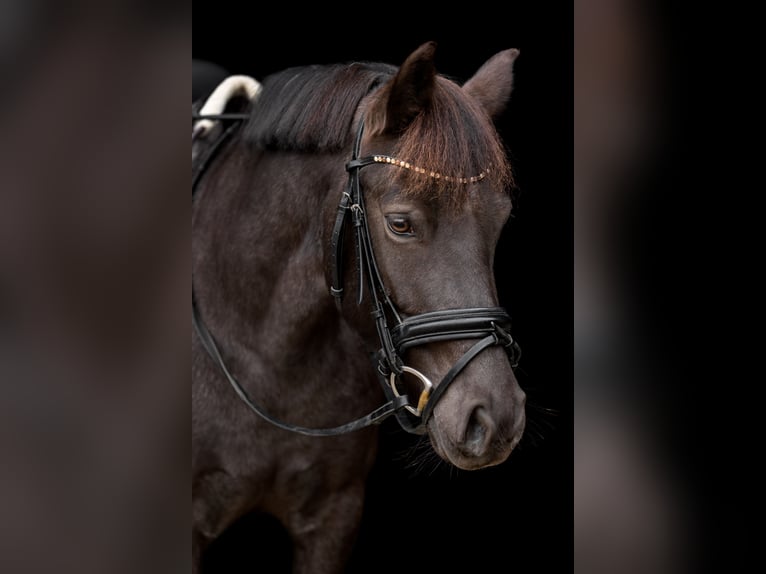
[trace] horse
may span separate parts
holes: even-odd
[[[524,435],[526,396],[514,373],[521,350],[511,334],[511,318],[499,304],[494,271],[495,248],[512,211],[513,169],[495,122],[510,102],[517,49],[498,51],[462,84],[435,69],[436,42],[426,42],[410,53],[399,67],[383,62],[353,62],[290,67],[272,74],[261,81],[238,75],[211,96],[213,105],[193,104],[192,267],[192,570],[199,573],[204,550],[241,517],[258,511],[277,519],[289,536],[294,574],[338,574],[350,558],[363,514],[366,481],[376,458],[381,424],[389,419],[411,434],[426,437],[438,457],[460,469],[473,471],[504,463]]]

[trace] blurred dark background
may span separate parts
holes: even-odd
[[[572,57],[573,21],[571,5],[529,2],[498,5],[477,4],[450,15],[421,8],[365,7],[364,15],[303,11],[291,7],[260,19],[246,16],[239,2],[194,1],[192,59],[221,67],[230,73],[250,74],[257,79],[289,66],[364,60],[399,64],[424,41],[437,41],[437,70],[463,83],[494,53],[509,48],[521,49],[515,68],[515,88],[509,108],[497,125],[512,158],[517,185],[514,215],[500,243],[496,266],[501,302],[514,318],[514,334],[525,352],[518,376],[530,399],[528,433],[509,461],[497,468],[471,473],[434,465],[420,469],[409,467],[416,439],[398,430],[393,421],[383,426],[381,454],[370,481],[366,511],[349,573],[400,572],[428,572],[465,566],[475,571],[560,572],[571,569],[572,547],[573,334],[571,324],[573,203],[572,194]],[[243,519],[210,549],[206,559],[207,573],[253,572],[269,562],[276,572],[286,571],[287,541],[261,516]],[[309,24],[297,26],[296,16]]]

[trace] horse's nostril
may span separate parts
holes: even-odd
[[[488,412],[483,406],[478,406],[472,411],[467,423],[464,441],[464,446],[468,451],[477,456],[483,454],[486,445],[489,441],[494,425]]]

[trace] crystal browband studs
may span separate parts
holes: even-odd
[[[488,169],[476,176],[468,178],[463,177],[459,178],[449,176],[445,176],[437,172],[413,165],[407,162],[389,156],[379,155],[373,156],[374,162],[388,164],[405,169],[413,171],[420,174],[426,175],[432,178],[449,182],[456,182],[465,184],[476,183],[486,178],[489,171]]]

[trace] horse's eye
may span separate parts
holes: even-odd
[[[399,215],[387,216],[387,221],[389,229],[394,233],[398,235],[413,235],[414,231],[410,220],[406,217]]]

